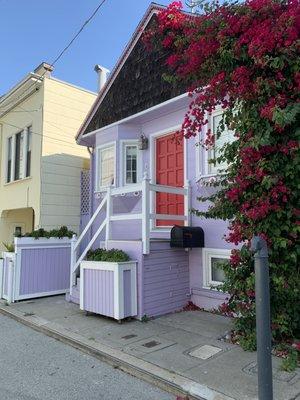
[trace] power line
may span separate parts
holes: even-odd
[[[51,64],[51,66],[54,66],[56,63],[69,48],[77,38],[84,29],[88,24],[95,16],[106,0],[102,0],[101,2],[94,11],[89,18],[85,21],[81,27],[75,35],[66,46],[59,54]]]
[[[69,42],[58,55],[52,62],[52,63],[49,65],[53,67],[61,58],[64,54],[71,46],[81,33],[84,29],[95,16],[106,1],[107,0],[102,0],[90,16],[82,25],[75,35],[72,38]],[[45,71],[37,80],[36,82],[32,84],[32,89],[39,81],[43,81],[42,80],[45,75],[47,71]],[[16,100],[17,100],[22,97],[24,93],[30,89],[31,89],[30,85],[29,88],[23,92],[18,96]],[[11,100],[7,105],[11,104],[14,100]]]
[[[70,147],[73,147],[78,149],[76,142],[74,142],[74,145],[67,141],[62,139],[58,139],[51,136],[46,135],[42,133],[36,132],[31,130],[31,133],[42,137],[45,137],[52,140],[59,142],[67,143]],[[22,130],[24,130],[24,126],[23,128],[13,124],[6,122],[1,121],[1,124],[7,125],[15,128],[21,131]]]
[[[46,123],[54,127],[59,132],[63,133],[63,130],[62,132],[61,128],[49,121],[45,120],[45,124]],[[20,107],[24,112],[28,112],[30,114],[33,112],[29,110],[26,110],[22,107],[19,105],[19,109]],[[41,133],[41,135],[45,136],[46,137],[50,137],[48,138],[54,139],[54,138]],[[75,140],[74,145],[75,146],[77,145]],[[83,139],[83,143],[86,143],[88,145],[84,140]],[[75,137],[74,135],[74,140],[75,138]],[[38,109],[37,111],[39,111]],[[59,140],[58,138],[57,140]]]

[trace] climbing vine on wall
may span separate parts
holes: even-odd
[[[300,5],[298,0],[249,0],[244,3],[213,4],[204,7],[203,12],[195,15],[183,13],[181,2],[175,2],[158,14],[156,29],[145,33],[145,43],[149,50],[154,46],[161,46],[169,52],[164,79],[185,83],[191,98],[190,105],[179,134],[187,138],[196,136],[208,122],[209,114],[219,106],[224,110],[222,121],[216,132],[206,129],[206,133],[199,143],[207,149],[214,146],[216,135],[220,136],[226,126],[235,131],[235,140],[224,145],[214,162],[228,165],[225,171],[220,171],[217,181],[212,184],[218,188],[210,198],[199,198],[200,201],[211,201],[206,213],[195,211],[198,215],[210,218],[229,220],[229,230],[225,240],[237,246],[231,255],[230,265],[224,266],[226,277],[224,288],[229,294],[228,301],[221,306],[221,312],[236,317],[235,334],[243,346],[250,349],[255,347],[255,307],[254,270],[249,250],[249,241],[254,234],[261,234],[266,240],[270,250],[272,333],[275,342],[290,341],[299,335],[300,325],[299,229],[299,207],[300,169],[299,162],[300,108],[299,95],[300,85],[299,58]]]

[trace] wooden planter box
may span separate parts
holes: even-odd
[[[119,263],[110,262],[82,261],[80,265],[80,309],[110,317],[118,320],[137,315],[137,291],[136,268],[136,261],[123,262]]]
[[[0,290],[1,297],[5,299],[9,302],[33,298],[66,293],[69,289],[70,277],[71,239],[67,238],[42,238],[38,239],[23,237],[25,238],[15,238],[15,253],[3,252],[3,262],[0,263],[0,267],[2,274],[0,270],[0,284],[2,282],[2,290]]]

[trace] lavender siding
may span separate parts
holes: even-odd
[[[131,304],[131,271],[129,270],[125,270],[123,273],[123,278],[124,298],[124,316],[125,318],[132,315]]]
[[[66,290],[69,286],[70,272],[70,247],[66,248],[46,248],[22,249],[21,254],[20,287],[20,296],[33,294],[37,294],[53,292]]]
[[[186,294],[190,292],[192,301],[201,307],[208,309],[214,308],[225,300],[225,296],[221,293],[203,288],[202,249],[194,249],[184,255],[187,263],[181,272],[176,273],[175,266],[168,276],[169,284],[163,285],[160,277],[167,273],[164,263],[158,264],[153,253],[143,258],[141,247],[141,221],[125,221],[113,222],[111,226],[111,236],[114,240],[110,246],[120,248],[131,253],[131,258],[138,261],[138,315],[149,314],[158,315],[180,307],[187,299]],[[122,166],[120,162],[121,140],[128,139],[137,139],[142,131],[150,140],[148,149],[141,152],[141,171],[147,171],[155,182],[154,163],[150,153],[151,137],[159,132],[170,132],[182,124],[190,99],[184,98],[155,110],[148,111],[146,115],[137,116],[129,123],[107,128],[96,134],[93,139],[95,147],[114,141],[116,145],[116,187],[121,186]],[[199,179],[205,172],[205,150],[195,144],[200,140],[195,138],[185,141],[186,151],[185,178],[190,181],[192,202],[191,207],[203,210],[207,209],[207,204],[198,202],[196,197],[209,195],[212,189],[199,185]],[[208,220],[192,215],[190,223],[194,226],[201,226],[205,233],[205,247],[220,249],[230,249],[231,247],[224,239],[227,229],[227,222],[218,220]],[[135,196],[127,195],[114,199],[114,213],[138,213],[141,209],[141,196]],[[94,155],[91,160],[91,215],[102,199],[94,192],[96,166]],[[169,239],[169,233],[157,230],[150,233],[151,238]],[[105,216],[105,209],[92,228],[92,234],[96,231]],[[104,232],[95,243],[96,248],[100,243],[104,238]]]
[[[84,309],[87,311],[108,316],[110,317],[114,317],[114,275],[113,271],[109,271],[89,269],[83,269],[84,277]]]
[[[144,257],[144,278],[143,282],[144,304],[144,313],[148,316],[156,316],[180,310],[185,306],[189,298],[189,278],[188,253],[181,249],[171,249],[168,242],[152,242],[150,254]]]

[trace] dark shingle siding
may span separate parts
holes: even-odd
[[[84,132],[87,133],[103,127],[147,109],[172,98],[184,93],[186,91],[184,87],[179,85],[175,86],[163,80],[162,76],[166,71],[166,67],[165,62],[168,55],[164,50],[153,49],[151,52],[146,50],[142,39],[139,39],[124,64],[88,126]],[[148,25],[152,25],[155,21],[156,16],[153,16]]]

